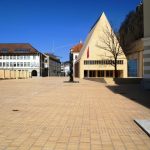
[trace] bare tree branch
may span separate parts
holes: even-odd
[[[123,55],[123,51],[120,45],[120,40],[119,36],[117,36],[114,32],[112,28],[107,25],[106,25],[105,29],[103,31],[104,35],[103,33],[103,37],[100,37],[100,41],[102,42],[102,45],[97,44],[97,48],[98,47],[106,51],[107,51],[112,54],[113,57],[110,58],[114,58],[113,59],[111,64],[115,67],[115,77],[117,77],[116,72],[117,74],[117,64],[118,56]]]

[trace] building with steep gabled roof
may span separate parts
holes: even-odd
[[[102,14],[91,29],[81,50],[78,57],[76,62],[75,63],[75,77],[83,78],[90,77],[113,77],[115,76],[114,67],[112,64],[113,62],[113,57],[111,53],[102,48],[102,47],[106,46],[105,45],[102,39],[108,39],[104,33],[106,29],[107,31],[112,30],[111,26],[104,12]],[[117,63],[118,71],[118,76],[121,77],[127,77],[127,60],[125,55],[124,54],[122,48],[122,55],[118,57]],[[117,44],[117,37],[115,41]]]
[[[83,46],[83,44],[81,40],[79,43],[74,46],[70,49],[70,53],[72,53],[73,57],[73,76],[75,76],[75,63],[78,58],[80,52]]]

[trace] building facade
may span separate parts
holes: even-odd
[[[105,29],[107,30],[106,32],[111,30],[111,27],[105,15],[104,12],[94,25],[90,31],[84,44],[80,52],[76,62],[75,65],[75,76],[80,78],[105,77],[114,77],[115,75],[114,66],[112,66],[113,62],[113,57],[111,53],[100,47],[105,47],[104,43],[101,39],[101,37],[106,39],[107,40],[109,38],[104,35],[104,31]],[[118,76],[121,77],[127,77],[127,61],[126,57],[123,52],[123,49],[122,51],[122,55],[120,56],[118,56],[117,64]],[[117,37],[115,40],[116,44],[117,42]],[[112,44],[111,42],[110,46]]]
[[[83,44],[81,40],[80,43],[79,43],[71,48],[70,50],[70,54],[71,52],[73,56],[73,74],[74,78],[76,73],[75,72],[75,64],[79,55],[79,53],[81,50],[83,46]]]
[[[45,74],[46,72],[45,76],[60,76],[61,74],[61,63],[59,58],[54,55],[49,53],[45,53],[44,56],[45,54]]]
[[[148,0],[144,0],[144,39],[143,37],[144,45],[144,51],[143,55],[144,59],[144,85],[146,89],[150,89],[150,21],[149,17],[150,11],[150,1]]]
[[[143,59],[143,54],[144,48],[143,41],[140,39],[136,41],[129,45],[126,49],[126,54],[128,61],[128,77],[138,77],[142,78],[144,73],[143,70],[143,64],[144,66]]]
[[[30,77],[35,76],[42,76],[43,67],[44,63],[42,60],[43,60],[43,55],[29,44],[25,43],[21,44],[15,44],[10,43],[6,44],[0,44],[0,69],[1,71],[6,70],[4,71],[9,70],[23,72],[23,71],[25,72],[27,71],[30,75]]]
[[[69,76],[70,70],[70,62],[68,61],[61,63],[61,76]]]

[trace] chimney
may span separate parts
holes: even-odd
[[[82,44],[82,40],[80,40],[80,44]]]

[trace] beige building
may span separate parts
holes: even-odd
[[[140,39],[136,41],[129,45],[126,49],[126,54],[128,61],[128,77],[143,77],[143,54],[144,48],[143,41]]]
[[[144,45],[144,56],[143,54],[144,58],[144,80],[145,88],[146,88],[150,89],[150,21],[149,17],[150,11],[150,0],[144,0],[144,39],[143,37]]]
[[[114,66],[112,65],[113,61],[113,57],[111,53],[110,52],[103,49],[104,48],[101,48],[106,46],[104,42],[103,43],[102,38],[108,40],[108,36],[107,38],[105,34],[104,35],[105,31],[109,31],[112,30],[110,25],[104,12],[94,25],[90,31],[84,44],[81,50],[77,59],[76,64],[75,62],[76,77],[82,78],[91,77],[114,77],[115,75]],[[127,60],[121,48],[122,54],[123,55],[118,56],[117,66],[118,74],[119,77],[127,77]],[[115,43],[118,43],[117,38],[115,38]]]

